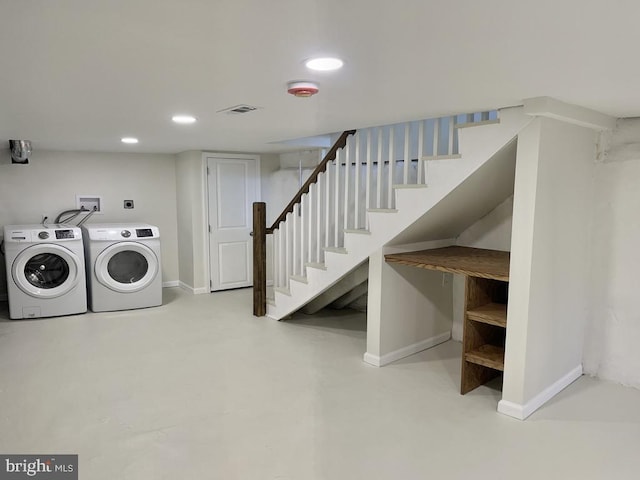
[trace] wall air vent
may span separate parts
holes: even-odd
[[[218,111],[217,113],[238,114],[243,114],[251,112],[257,110],[259,107],[243,104],[230,107]]]

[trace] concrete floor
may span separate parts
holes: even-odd
[[[178,289],[165,289],[165,306],[137,311],[80,315],[39,320],[7,321],[6,304],[0,304],[0,435],[0,453],[79,453],[80,478],[93,480],[226,479],[365,480],[388,479],[636,479],[640,470],[640,391],[583,376],[523,423],[495,412],[501,392],[485,385],[465,396],[458,395],[460,345],[452,341],[382,368],[371,367],[361,361],[365,348],[365,315],[353,312],[327,312],[285,323],[251,316],[251,291],[247,289],[194,297]]]

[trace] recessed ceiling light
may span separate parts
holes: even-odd
[[[121,139],[122,143],[129,144],[136,144],[140,141],[136,138],[132,137],[124,137]]]
[[[172,117],[172,121],[179,124],[191,124],[196,122],[196,118],[190,115],[175,115]]]
[[[305,62],[305,66],[311,70],[322,71],[331,71],[339,69],[343,66],[344,63],[341,59],[332,57],[323,57],[321,58],[316,58],[310,59]]]

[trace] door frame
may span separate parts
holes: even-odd
[[[210,215],[209,208],[209,201],[211,193],[209,190],[208,158],[254,160],[255,159],[258,173],[257,182],[257,201],[262,201],[262,183],[261,160],[260,155],[250,154],[227,154],[216,152],[202,152],[202,175],[205,195],[203,197],[203,257],[206,263],[205,275],[206,285],[206,293],[211,293],[212,283],[210,249],[209,226]]]

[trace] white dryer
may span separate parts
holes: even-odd
[[[11,319],[47,317],[82,313],[87,311],[87,304],[84,254],[81,228],[63,225],[9,225],[3,227],[9,307],[9,315]]]
[[[94,312],[125,310],[157,306],[162,304],[162,288],[160,235],[158,227],[145,224],[92,224],[82,225],[87,273],[87,287],[89,307]]]

